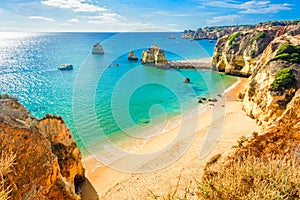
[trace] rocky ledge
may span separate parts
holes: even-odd
[[[10,186],[11,190],[10,195],[10,199],[80,199],[81,185],[85,179],[84,170],[81,161],[82,156],[70,131],[64,122],[61,117],[48,115],[41,119],[31,117],[29,111],[25,109],[23,105],[19,103],[17,99],[6,97],[0,99],[0,147],[2,154],[15,154],[15,164],[12,171],[5,177],[6,184]]]

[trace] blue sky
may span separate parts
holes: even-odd
[[[99,32],[106,31],[129,31],[140,30],[150,28],[159,28],[174,31],[181,31],[185,29],[195,29],[199,27],[218,25],[252,24],[257,23],[262,21],[277,20],[300,19],[300,0],[197,0],[98,0],[8,0],[0,2],[0,31],[31,31],[35,32],[52,31],[95,31]]]

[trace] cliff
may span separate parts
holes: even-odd
[[[284,21],[274,21],[264,22],[252,25],[244,25],[224,26],[214,26],[202,28],[198,28],[197,30],[184,30],[183,35],[182,33],[181,38],[193,40],[198,40],[207,39],[216,40],[226,35],[229,35],[235,32],[239,32],[249,30],[251,30],[255,28],[262,28],[271,30],[275,27],[282,27],[292,25],[298,25],[300,22],[300,20],[286,20]]]
[[[237,144],[232,151],[217,155],[211,158],[206,165],[202,182],[198,185],[199,191],[196,192],[206,199],[213,199],[216,197],[223,199],[235,199],[239,198],[248,199],[276,199],[280,198],[291,199],[300,199],[300,189],[299,185],[300,177],[299,169],[300,123],[300,26],[290,26],[284,28],[284,31],[280,30],[259,55],[253,57],[256,63],[252,66],[250,76],[245,91],[239,95],[243,100],[243,108],[246,113],[261,125],[261,132],[253,132],[251,136],[244,136],[240,138]],[[252,34],[256,31],[245,33],[240,33],[243,37],[231,40],[242,44],[246,40],[250,41],[246,34]],[[229,37],[220,39],[220,48],[221,44],[225,45],[222,39],[227,41]],[[241,56],[239,54],[233,55],[228,53],[227,57]],[[234,64],[233,59],[228,61],[229,66]],[[224,53],[220,49],[216,49],[220,52]]]
[[[155,45],[151,47],[147,50],[144,50],[142,53],[142,64],[146,64],[163,65],[167,65],[166,55],[165,54],[163,50],[156,45]]]
[[[257,120],[259,124],[271,123],[283,113],[287,105],[292,99],[296,91],[300,86],[300,64],[299,51],[300,25],[296,26],[289,26],[282,28],[273,30],[255,29],[242,32],[238,32],[222,37],[217,42],[212,60],[212,65],[213,69],[233,75],[249,77],[249,87],[242,93],[243,99],[243,110],[251,117]],[[291,76],[295,76],[296,82],[295,87],[274,88],[274,83],[281,80],[275,80],[278,72],[287,68],[291,69]]]
[[[243,100],[243,109],[248,115],[257,120],[257,122],[264,125],[273,123],[286,109],[287,104],[292,100],[296,92],[300,86],[300,39],[300,25],[298,27],[281,36],[275,38],[265,49],[258,59],[254,69],[252,75],[249,79],[249,86],[245,92],[245,96]],[[279,74],[285,71],[285,74],[281,75]],[[289,58],[295,56],[296,59]],[[282,85],[279,88],[278,83]]]
[[[185,39],[196,40],[208,39],[213,40],[217,40],[217,39],[229,34],[231,34],[237,31],[242,31],[250,29],[256,27],[253,25],[244,25],[242,26],[215,26],[202,28],[198,28],[196,31],[192,30],[184,30],[183,35],[182,33],[181,38]]]
[[[48,115],[42,119],[38,119],[31,117],[29,112],[16,99],[6,98],[0,100],[0,148],[2,153],[7,154],[15,154],[15,164],[12,171],[5,177],[7,185],[11,185],[10,199],[80,199],[80,186],[84,179],[84,170],[81,163],[81,154],[70,131],[66,126],[63,120],[59,117]]]

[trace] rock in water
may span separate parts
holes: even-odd
[[[156,45],[155,45],[151,47],[147,50],[144,50],[142,54],[142,64],[146,64],[163,65],[167,65],[166,55],[165,54],[163,50]]]
[[[92,53],[93,54],[104,54],[104,51],[102,46],[99,42],[97,43],[93,46]]]
[[[31,117],[29,112],[15,99],[0,99],[0,150],[6,154],[12,153],[16,155],[15,164],[12,171],[6,177],[7,184],[11,185],[10,199],[80,199],[80,196],[75,192],[80,191],[80,186],[85,178],[84,171],[81,161],[81,153],[76,144],[70,131],[64,122],[61,117],[48,115],[42,119],[38,119]]]
[[[188,77],[184,79],[184,83],[190,83],[190,79]]]
[[[135,52],[131,51],[130,52],[128,56],[128,60],[130,60],[137,61],[138,59],[138,57],[133,53]]]

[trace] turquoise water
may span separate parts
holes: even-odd
[[[144,139],[155,133],[159,133],[165,127],[163,123],[198,106],[197,100],[201,97],[210,97],[223,92],[224,88],[228,87],[237,79],[232,77],[205,70],[186,70],[160,69],[149,66],[142,66],[139,61],[133,62],[127,60],[128,51],[134,50],[139,59],[143,50],[153,45],[157,44],[165,50],[168,60],[176,60],[211,57],[215,43],[211,43],[207,40],[197,41],[192,41],[181,39],[167,39],[170,33],[34,33],[0,33],[0,84],[1,92],[16,96],[30,111],[33,116],[42,117],[47,113],[61,115],[71,130],[81,149],[85,151],[100,151],[105,148],[108,141],[118,142],[125,138]],[[94,55],[90,54],[94,42],[102,42],[105,51],[105,55]],[[75,66],[73,71],[58,71],[57,68],[63,63],[71,63]],[[182,83],[185,77],[191,78],[191,84]],[[175,33],[178,37],[181,33]],[[112,65],[117,63],[119,67]]]

